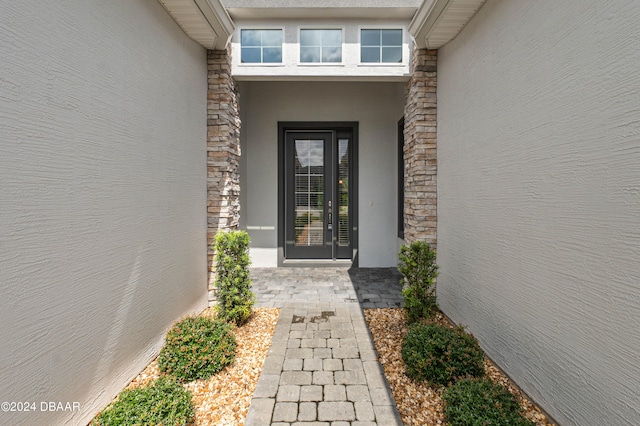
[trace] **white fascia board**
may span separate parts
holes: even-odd
[[[216,41],[213,48],[217,50],[225,50],[235,29],[233,22],[225,8],[222,4],[220,0],[194,0],[197,5],[211,26],[213,30],[217,35]]]
[[[414,16],[409,27],[409,31],[415,42],[417,48],[437,49],[455,38],[483,4],[486,0],[425,0]]]
[[[208,49],[223,50],[227,47],[235,28],[232,20],[220,0],[158,0],[184,32],[188,36],[203,46]]]
[[[434,29],[442,13],[449,4],[450,0],[425,0],[416,13],[409,26],[409,31],[415,42],[416,48],[435,48],[428,45],[427,39],[429,35]]]

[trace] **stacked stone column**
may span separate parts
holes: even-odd
[[[207,232],[209,276],[209,284],[211,288],[213,276],[212,272],[213,258],[212,242],[215,235],[219,230],[229,230],[238,228],[240,211],[240,174],[239,170],[240,154],[240,124],[238,104],[238,93],[235,82],[231,75],[230,49],[225,51],[221,50],[208,51],[208,61],[207,142],[207,193],[208,197],[207,206],[208,227]]]
[[[436,128],[437,124],[436,107],[437,69],[437,50],[418,49],[414,51],[412,76],[407,85],[407,101],[405,106],[404,151],[405,202],[404,203],[405,241],[409,243],[420,240],[429,243],[432,248],[436,250],[437,187]]]

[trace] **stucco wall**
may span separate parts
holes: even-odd
[[[0,413],[0,424],[84,424],[154,357],[161,345],[164,331],[181,315],[206,307],[206,51],[183,34],[157,1],[77,1],[3,2],[0,23],[0,207],[0,401],[36,401],[38,413]],[[81,412],[40,412],[40,402],[80,402]]]
[[[491,356],[563,425],[607,425],[640,424],[640,359],[640,72],[640,10],[637,1],[488,1],[457,38],[438,51],[438,261],[442,269],[438,284],[439,304],[452,319],[468,326]]]
[[[277,173],[278,121],[359,121],[359,267],[387,267],[397,265],[397,226],[396,181],[397,121],[402,117],[404,104],[404,84],[400,83],[240,82],[240,107],[242,122],[241,139],[242,143],[241,184],[241,227],[273,227],[273,230],[249,230],[254,248],[277,248]]]

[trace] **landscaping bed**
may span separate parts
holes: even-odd
[[[404,425],[442,425],[446,424],[442,399],[443,387],[438,388],[432,387],[425,383],[414,382],[405,373],[405,367],[401,354],[402,341],[408,330],[404,309],[394,308],[383,309],[365,309],[365,316],[379,355],[379,360],[383,367],[385,375],[390,386]],[[553,425],[536,405],[527,399],[512,382],[499,371],[489,360],[485,359],[485,372],[490,380],[503,386],[516,396],[527,418],[539,426]],[[450,326],[446,319],[441,313],[436,313],[436,321],[441,324]]]
[[[202,426],[240,425],[244,423],[254,390],[257,384],[263,364],[270,346],[273,333],[278,319],[279,309],[273,308],[255,308],[248,322],[234,330],[237,345],[234,363],[217,374],[206,380],[196,380],[183,384],[184,388],[192,392],[192,402],[195,408],[195,425]],[[156,359],[129,384],[126,389],[131,389],[145,386],[161,376]],[[200,315],[211,317],[216,316],[211,309],[207,309]]]

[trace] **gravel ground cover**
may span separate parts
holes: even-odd
[[[207,380],[197,380],[183,385],[193,393],[193,401],[196,411],[196,425],[205,426],[240,425],[244,424],[253,393],[257,384],[263,364],[267,354],[279,315],[279,308],[255,308],[251,319],[244,325],[235,329],[237,345],[236,359],[234,364]],[[159,372],[156,359],[126,387],[133,388],[144,385],[150,381],[159,377]],[[208,309],[200,315],[214,316],[212,309]]]
[[[199,380],[183,385],[193,393],[193,401],[196,408],[196,425],[203,426],[243,425],[246,417],[253,393],[257,384],[263,364],[267,354],[279,315],[279,308],[256,308],[249,322],[236,329],[237,351],[235,363],[218,374],[207,380]],[[395,308],[365,309],[365,317],[372,334],[385,375],[389,383],[404,424],[408,426],[419,425],[424,426],[445,425],[441,398],[442,390],[432,388],[427,385],[413,382],[406,376],[400,352],[402,341],[408,330],[403,309]],[[527,399],[509,379],[503,375],[490,361],[485,360],[485,369],[490,379],[506,387],[516,396],[525,410],[527,417],[540,426],[553,426],[537,406]],[[159,377],[157,361],[153,361],[145,370],[126,387],[135,388]],[[442,314],[438,314],[438,322],[449,324]],[[209,308],[201,315],[214,316]]]
[[[402,341],[408,330],[406,323],[404,310],[397,308],[383,308],[379,309],[365,309],[365,316],[379,355],[379,358],[390,386],[404,425],[416,425],[426,426],[446,424],[444,417],[441,397],[443,389],[433,389],[426,384],[416,383],[406,376],[401,355],[401,349]],[[485,369],[489,378],[505,387],[516,396],[526,413],[526,417],[533,421],[539,426],[549,426],[553,425],[535,404],[528,400],[510,380],[500,372],[498,368],[487,359],[485,363]],[[436,320],[443,324],[450,325],[443,315],[439,313]]]

